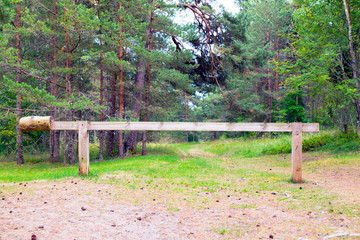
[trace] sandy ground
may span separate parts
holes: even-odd
[[[36,235],[36,240],[69,239],[83,240],[96,239],[142,239],[146,240],[159,239],[169,240],[194,239],[326,239],[345,237],[341,239],[360,239],[360,222],[343,214],[333,214],[321,209],[309,213],[282,207],[280,199],[284,195],[263,192],[247,193],[229,192],[225,189],[218,192],[198,192],[193,202],[189,205],[189,197],[173,191],[167,195],[164,189],[145,188],[124,189],[117,185],[109,182],[89,180],[76,178],[52,181],[38,181],[23,183],[16,183],[0,184],[0,240],[30,240],[32,235]],[[305,187],[318,187],[334,191],[343,191],[344,197],[356,203],[360,197],[360,169],[338,169],[320,174],[314,174],[308,173],[306,177],[314,179],[317,183],[307,183],[298,186]],[[126,177],[117,175],[107,175],[102,177],[103,181],[115,177],[119,181]]]

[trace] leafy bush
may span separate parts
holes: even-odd
[[[342,152],[347,152],[360,150],[360,140],[356,134],[351,134],[337,133],[333,134],[329,133],[325,133],[321,134],[316,134],[304,138],[302,145],[303,151],[311,151],[318,150],[327,151],[335,153]],[[273,145],[269,145],[262,150],[263,154],[269,154],[290,153],[291,151],[291,142],[285,142],[283,141]]]
[[[275,154],[286,153],[290,153],[291,151],[291,140],[289,141],[283,141],[276,143],[278,144],[271,145],[271,144],[265,147],[262,151],[263,154]]]
[[[312,137],[306,138],[304,139],[302,145],[303,151],[311,151],[316,150],[320,147],[324,146],[332,142],[335,137],[335,136],[328,133],[324,133],[326,134],[314,135],[310,136]]]
[[[360,140],[358,136],[354,133],[350,133],[346,134],[344,133],[340,133],[329,137],[330,138],[328,142],[320,147],[319,150],[324,150],[329,151],[334,153],[345,152],[357,151],[360,150]]]
[[[160,143],[154,143],[148,142],[147,145],[147,153],[152,154],[158,154],[175,155],[179,155],[180,153],[177,147],[174,146],[174,144]],[[138,144],[137,147],[137,152],[140,153],[141,153],[141,148],[142,148],[141,144]]]
[[[209,146],[204,146],[204,149],[215,154],[220,155],[254,157],[269,154],[282,154],[291,153],[291,136],[287,134],[280,134],[279,136],[267,135],[250,139],[244,137],[237,139],[228,139],[205,143]],[[360,140],[356,134],[348,134],[329,132],[323,132],[318,134],[305,135],[302,142],[303,151],[327,151],[335,153],[342,152],[347,152],[360,150]]]

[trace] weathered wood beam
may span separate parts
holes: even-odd
[[[71,121],[55,121],[52,126],[51,130],[78,130],[79,128],[79,122]]]
[[[220,123],[198,122],[89,122],[88,130],[113,130],[136,131],[207,131],[239,131],[243,132],[247,131],[268,132],[291,132],[292,128],[290,123]],[[52,130],[78,130],[78,122],[56,122],[52,126]],[[302,132],[319,132],[319,123],[302,123]]]
[[[82,122],[78,122],[79,129],[78,136],[78,146],[79,166],[79,175],[83,175],[87,176],[89,173],[89,158],[90,160],[89,153],[89,139],[88,122],[86,121],[80,121]]]
[[[54,123],[53,119],[51,116],[39,117],[35,116],[31,116],[29,117],[24,117],[20,119],[19,123],[19,127],[21,131],[34,131],[51,130]]]
[[[302,124],[300,123],[292,123],[292,153],[291,157],[292,177],[292,181],[295,183],[301,183],[302,181]]]
[[[53,121],[52,117],[38,117],[34,116],[21,118],[19,124],[21,131],[59,130],[79,130],[79,175],[88,175],[89,171],[89,130],[114,130],[137,131],[223,131],[236,131],[243,132],[247,131],[268,132],[292,132],[292,181],[298,183],[302,183],[302,132],[319,132],[319,123],[225,123],[203,122],[89,122],[87,121],[73,122]]]

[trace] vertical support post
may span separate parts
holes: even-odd
[[[78,143],[79,165],[79,175],[88,175],[89,171],[89,139],[88,122],[86,121],[80,121],[79,123],[78,138],[79,136]]]
[[[301,183],[302,181],[302,130],[302,123],[301,123],[295,122],[297,123],[292,123],[292,163],[291,161],[292,169],[292,181],[295,183]]]

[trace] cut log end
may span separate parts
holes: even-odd
[[[53,122],[54,122],[52,117],[50,116],[43,117],[35,116],[31,116],[29,117],[24,117],[20,119],[19,123],[19,127],[21,131],[42,131],[51,130],[52,128]]]

